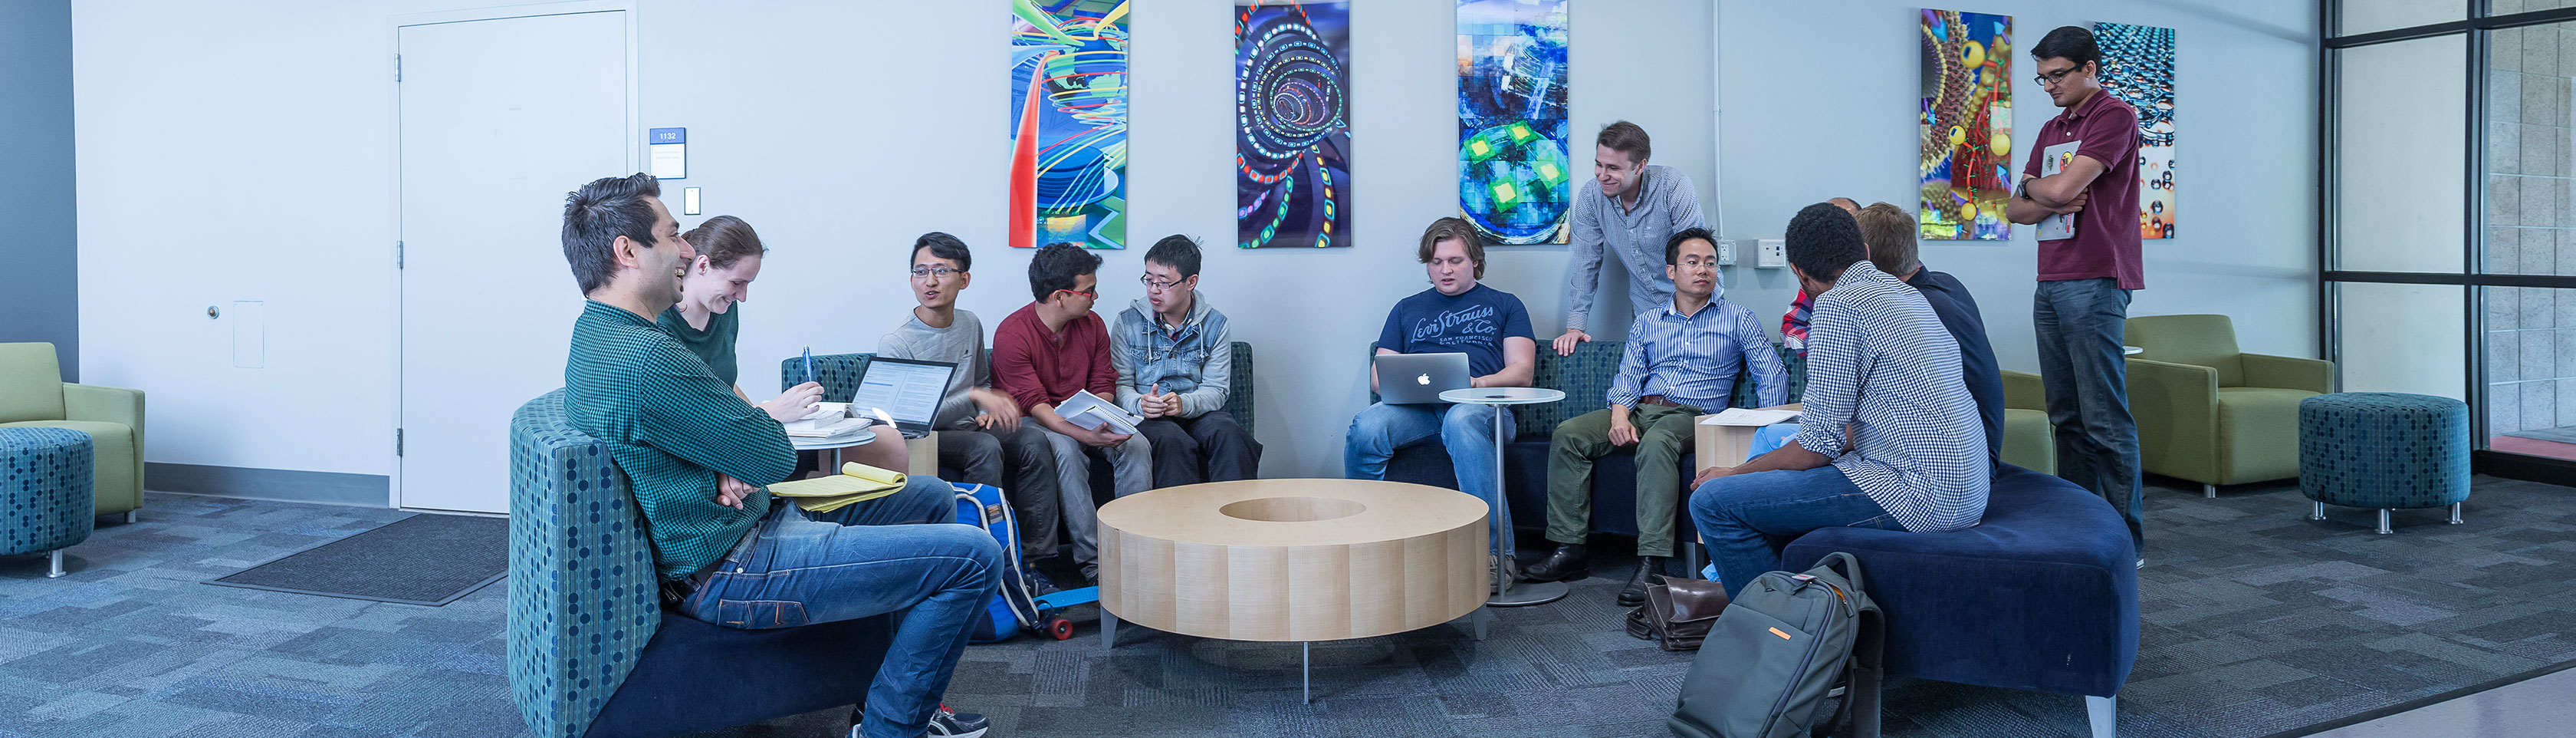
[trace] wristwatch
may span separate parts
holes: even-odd
[[[2027,192],[2027,187],[2028,183],[2032,179],[2026,177],[2018,181],[2014,193],[2014,197],[2021,199],[2029,199]]]

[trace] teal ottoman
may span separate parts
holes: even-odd
[[[80,431],[47,427],[0,428],[0,497],[5,497],[5,507],[0,507],[0,555],[47,553],[51,556],[48,577],[63,577],[62,549],[82,542],[93,533],[95,506],[93,452],[91,436]]]
[[[2450,523],[2461,523],[2461,504],[2470,494],[2470,437],[2468,408],[2462,401],[2438,396],[2398,393],[2335,393],[2304,398],[2299,405],[2301,492],[2315,503],[2310,520],[2323,520],[2327,504],[2378,510],[2377,533],[2390,534],[2390,510],[2450,507]]]

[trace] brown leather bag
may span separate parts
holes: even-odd
[[[1729,602],[1721,583],[1700,579],[1659,576],[1646,588],[1647,602],[1631,618],[1643,620],[1645,627],[1663,649],[1670,651],[1689,651],[1697,649]]]

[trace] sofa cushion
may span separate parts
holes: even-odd
[[[0,423],[0,428],[19,427],[63,428],[88,434],[92,440],[94,465],[93,484],[90,490],[95,505],[94,514],[101,515],[125,512],[136,508],[127,501],[138,484],[134,477],[136,468],[132,428],[123,424],[108,422],[51,420]]]
[[[2301,400],[2318,395],[2308,390],[2221,386],[2217,396],[2217,439],[2219,484],[2235,484],[2292,478],[2298,475],[2299,408]]]
[[[0,343],[0,422],[36,420],[58,420],[66,417],[58,359],[53,344],[37,342]]]

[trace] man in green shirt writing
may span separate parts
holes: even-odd
[[[894,495],[813,516],[771,496],[764,487],[790,476],[796,456],[778,421],[742,400],[696,356],[656,326],[653,317],[677,303],[683,264],[696,256],[659,199],[658,183],[646,174],[592,181],[568,197],[561,241],[572,272],[589,301],[574,326],[565,378],[565,404],[571,426],[603,441],[630,481],[635,501],[646,519],[658,571],[677,611],[708,623],[747,629],[790,627],[901,612],[892,645],[863,700],[865,711],[852,737],[981,736],[982,721],[942,710],[940,699],[966,643],[971,623],[999,587],[1000,547],[986,531],[956,523],[951,486],[919,475]]]

